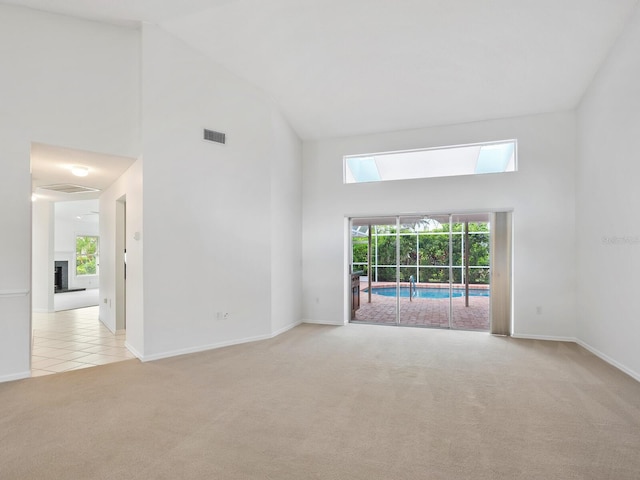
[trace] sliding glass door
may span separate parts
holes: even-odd
[[[433,216],[400,217],[399,243],[400,247],[400,263],[399,270],[401,290],[398,323],[402,325],[439,327],[449,328],[450,266],[450,236],[448,215],[437,215]]]
[[[351,271],[359,274],[360,296],[359,307],[352,315],[352,321],[381,324],[397,324],[398,291],[397,284],[397,252],[396,217],[371,219],[353,219],[351,231],[352,241],[352,264]]]
[[[489,331],[490,289],[490,214],[466,214],[464,215],[452,215],[452,273],[451,328]]]
[[[479,330],[489,330],[489,234],[489,214],[443,214],[392,217],[369,219],[351,219],[351,271],[360,273],[360,296],[359,307],[351,317],[354,322]]]

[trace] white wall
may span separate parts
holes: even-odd
[[[46,313],[54,311],[54,230],[55,224],[54,203],[41,199],[32,203],[32,307],[33,311]]]
[[[111,26],[0,4],[0,45],[8,47],[0,49],[2,105],[0,119],[0,161],[2,168],[0,179],[0,221],[3,231],[0,237],[0,263],[3,267],[0,284],[0,381],[28,376],[30,356],[30,296],[19,293],[31,290],[31,216],[30,143],[37,142],[104,153],[137,157],[139,133],[138,109],[139,87],[139,33],[133,30]]]
[[[295,162],[299,160],[299,142],[288,127],[274,117],[275,107],[267,97],[251,85],[232,75],[157,27],[145,25],[143,29],[143,74],[144,228],[145,248],[144,257],[145,297],[144,359],[151,359],[271,336],[273,242],[272,231],[273,200],[293,215],[292,223],[285,227],[284,237],[296,239],[296,206],[287,204],[288,199],[294,204],[300,193],[295,189],[272,193],[272,173],[295,179]],[[202,140],[203,127],[225,132],[229,141],[224,146]],[[288,257],[281,259],[290,266],[283,267],[284,274],[295,270],[291,265],[301,262],[294,247]],[[274,168],[293,168],[291,173],[273,172]],[[285,311],[282,318],[295,316],[295,311]],[[227,318],[218,318],[217,312],[228,313]],[[280,322],[300,321],[298,316]]]
[[[126,228],[127,268],[126,291],[126,346],[140,358],[144,353],[143,288],[143,239],[141,234],[143,225],[142,188],[143,160],[139,159],[113,184],[100,195],[100,292],[99,319],[112,331],[116,331],[116,313],[118,306],[116,302],[116,288],[117,284],[116,271],[116,201],[126,194]]]
[[[640,350],[638,346],[640,335],[640,306],[636,300],[638,294],[640,265],[640,227],[638,223],[640,160],[637,140],[640,129],[640,56],[637,49],[640,44],[640,9],[635,14],[586,94],[578,113],[579,124],[577,197],[578,271],[579,285],[577,298],[578,312],[578,327],[577,336],[584,345],[640,380]]]
[[[443,213],[469,211],[513,210],[514,232],[514,335],[547,338],[573,338],[575,330],[575,234],[574,229],[575,115],[569,112],[507,119],[305,143],[303,174],[303,313],[304,321],[337,324],[345,322],[346,277],[344,273],[345,257],[345,216],[417,213]],[[343,155],[461,144],[518,138],[519,171],[514,173],[343,185]],[[536,306],[542,306],[542,315],[536,314]]]
[[[271,177],[271,286],[272,293],[271,303],[271,334],[284,331],[299,323],[302,318],[302,149],[301,143],[282,116],[275,111],[272,118],[275,149],[273,159]]]

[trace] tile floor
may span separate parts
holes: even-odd
[[[121,361],[136,358],[125,348],[125,334],[113,334],[98,320],[98,306],[51,313],[33,313],[32,362],[32,376],[34,377]]]

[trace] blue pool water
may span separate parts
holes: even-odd
[[[449,298],[449,288],[419,288],[414,288],[414,298],[421,298],[436,299]],[[372,294],[394,297],[396,296],[396,287],[372,287]],[[476,296],[489,297],[489,289],[469,289],[469,296]],[[465,290],[463,289],[454,288],[452,291],[452,297],[461,297],[465,295]],[[400,287],[400,297],[409,298],[409,287]]]

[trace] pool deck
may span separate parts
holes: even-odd
[[[400,325],[443,328],[449,328],[449,298],[437,299],[415,298],[411,299],[400,297]],[[452,299],[453,311],[451,322],[451,328],[457,329],[485,331],[489,331],[489,297],[474,296],[469,298],[469,306],[465,307],[465,297],[457,297]],[[368,293],[364,291],[368,286],[366,282],[360,282],[360,307],[356,312],[356,318],[351,321],[356,322],[396,325],[396,297],[371,294],[371,303],[368,303]],[[372,283],[373,287],[395,286],[395,283]],[[418,287],[448,287],[448,285],[431,285],[419,284]],[[474,288],[488,288],[485,286],[474,286]],[[400,286],[409,286],[404,283]]]

